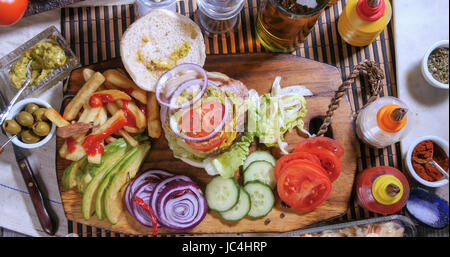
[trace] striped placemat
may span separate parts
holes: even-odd
[[[326,63],[335,66],[341,71],[343,81],[349,75],[355,65],[367,59],[377,61],[385,73],[381,95],[387,95],[396,96],[395,61],[392,28],[390,24],[371,45],[363,48],[350,46],[343,41],[337,31],[337,20],[345,5],[347,0],[342,0],[325,10],[305,42],[300,45],[292,54]],[[136,18],[136,13],[133,5],[120,5],[118,6],[110,6],[67,8],[61,9],[61,31],[81,61],[82,65],[86,65],[111,59],[120,56],[119,44],[122,33]],[[255,26],[260,0],[246,0],[247,2],[241,13],[239,26],[229,37],[221,36],[216,36],[212,38],[205,37],[206,49],[207,54],[232,54],[265,52],[267,51],[256,38]],[[357,159],[357,173],[369,167],[386,165],[396,167],[402,170],[400,145],[396,144],[383,149],[373,149],[360,142],[360,155]],[[369,89],[367,80],[361,75],[360,80],[355,82],[347,92],[353,111],[357,111],[368,101]],[[69,233],[75,233],[81,236],[129,236],[69,221],[68,225]],[[380,216],[358,207],[354,196],[352,194],[349,211],[336,221],[347,221]],[[177,11],[195,20],[196,0],[182,0],[177,3]]]

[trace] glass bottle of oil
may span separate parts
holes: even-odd
[[[389,0],[349,0],[341,14],[338,21],[338,31],[341,36],[348,44],[359,47],[367,46],[373,42],[389,23],[392,16],[392,8]]]

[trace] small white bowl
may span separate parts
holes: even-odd
[[[14,119],[15,115],[24,110],[29,103],[34,103],[40,106],[44,106],[45,108],[49,108],[52,106],[48,103],[38,98],[27,98],[18,102],[14,105],[13,106],[9,114],[6,119],[6,120],[10,120]],[[55,133],[56,127],[54,124],[51,124],[51,129],[48,135],[41,139],[39,142],[31,144],[23,143],[25,142],[20,141],[18,137],[14,138],[11,142],[22,148],[24,148],[31,149],[40,147],[44,145],[52,138]],[[13,136],[13,135],[7,133],[9,138]]]
[[[433,77],[428,68],[428,59],[431,53],[436,49],[441,47],[445,47],[449,48],[449,41],[447,40],[443,40],[437,42],[430,47],[425,54],[422,60],[421,69],[423,76],[428,83],[433,86],[438,88],[445,89],[449,90],[449,84],[445,84],[438,81]]]
[[[414,179],[423,185],[429,187],[437,188],[448,184],[449,182],[448,180],[444,178],[438,181],[433,182],[425,180],[418,175],[414,169],[412,164],[412,160],[411,159],[414,148],[421,142],[426,140],[430,140],[441,147],[446,153],[448,157],[449,153],[449,143],[443,139],[439,137],[433,136],[425,136],[420,138],[419,138],[412,143],[406,155],[405,161],[406,165],[408,171]]]

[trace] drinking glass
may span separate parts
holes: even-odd
[[[317,20],[330,0],[262,0],[258,14],[256,29],[257,35],[262,44],[269,50],[275,52],[292,52],[298,44],[304,41],[311,31]]]

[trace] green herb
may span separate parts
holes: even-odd
[[[442,83],[447,84],[449,83],[449,48],[443,47],[442,47],[433,51],[430,55],[428,59],[428,68],[433,77],[437,80]]]

